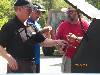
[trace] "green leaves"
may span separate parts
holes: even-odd
[[[100,9],[100,0],[85,0],[97,8]]]
[[[2,26],[8,21],[8,17],[6,15],[4,18],[0,19],[0,30]]]
[[[14,13],[13,6],[12,6],[14,2],[14,0],[0,0],[0,29],[2,26],[3,25],[7,22],[9,18],[11,18]]]

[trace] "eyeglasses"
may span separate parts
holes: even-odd
[[[67,13],[71,13],[76,12],[76,10],[68,10]]]
[[[41,11],[37,9],[33,9],[32,12],[37,12],[35,13],[41,14]]]

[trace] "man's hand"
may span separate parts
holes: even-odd
[[[56,45],[62,46],[66,46],[64,45],[68,44],[68,42],[64,40],[56,40]]]
[[[70,33],[68,33],[70,34],[66,36],[69,43],[77,41],[79,44],[83,38],[84,37],[79,37],[74,34]]]
[[[9,67],[13,70],[17,70],[18,68],[16,60],[9,54],[7,53],[6,48],[3,48],[0,44],[0,55],[5,58],[8,62]]]
[[[45,27],[41,30],[43,34],[44,33],[49,32],[53,29],[52,28],[51,26],[47,26]]]
[[[10,68],[10,69],[15,70],[19,69],[18,68],[17,62],[16,61],[10,54],[6,54],[6,58],[8,62],[8,64]]]
[[[57,46],[59,50],[60,53],[62,54],[67,51],[67,49],[69,46],[67,41],[63,40],[57,40]]]
[[[77,36],[75,34],[69,33],[70,34],[66,36],[68,41],[71,42],[75,42],[77,38]]]

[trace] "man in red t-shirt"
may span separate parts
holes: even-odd
[[[87,30],[89,25],[88,24],[84,19],[81,19],[82,23],[82,27],[81,28],[80,22],[78,18],[78,16],[76,10],[70,6],[69,5],[67,12],[66,10],[68,17],[65,21],[61,23],[57,29],[56,36],[57,39],[62,39],[67,41],[68,42],[68,46],[67,44],[66,49],[63,49],[63,57],[62,64],[61,68],[62,72],[66,73],[70,73],[71,71],[71,59],[76,50],[76,49],[79,45],[79,44],[83,37],[84,33],[85,31],[86,33],[86,29]]]

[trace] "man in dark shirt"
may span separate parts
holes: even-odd
[[[0,32],[0,43],[1,47],[2,47],[6,48],[7,52],[4,56],[7,60],[8,62],[8,73],[11,72],[33,72],[33,70],[31,70],[32,66],[34,70],[35,67],[33,62],[33,66],[28,64],[27,64],[28,62],[27,63],[23,64],[20,63],[25,61],[23,60],[29,61],[32,60],[33,61],[34,54],[32,53],[34,53],[32,48],[34,47],[31,47],[31,43],[28,43],[26,42],[27,38],[23,37],[27,34],[23,34],[25,31],[26,30],[24,25],[23,24],[23,23],[29,16],[31,12],[31,8],[29,7],[31,7],[29,2],[24,0],[17,0],[17,1],[14,5],[14,7],[16,15],[12,20],[8,21],[9,22],[5,24],[2,28]],[[25,58],[26,59],[21,59],[21,58]],[[16,60],[19,59],[21,60]]]
[[[35,44],[37,42],[41,43],[44,46],[54,46],[54,45],[56,46],[57,44],[63,46],[66,42],[62,40],[57,40],[47,39],[40,33],[35,34],[34,30],[30,27],[25,26],[24,23],[26,20],[27,19],[28,19],[31,12],[31,5],[28,1],[24,0],[17,0],[15,4],[14,5],[15,12],[16,16],[11,20],[10,20],[1,28],[0,33],[0,55],[5,58],[8,62],[7,71],[9,73],[33,73],[37,72],[35,70],[35,65],[34,61],[35,55],[33,44]]]

